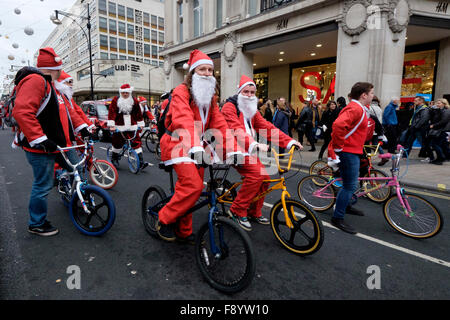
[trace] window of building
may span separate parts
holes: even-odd
[[[117,54],[115,54],[111,53],[110,55],[110,59],[118,59],[118,58]]]
[[[150,57],[151,52],[150,51],[150,45],[148,44],[144,44],[144,56],[146,57]]]
[[[127,6],[127,20],[130,22],[134,22],[134,9],[132,8],[128,8]]]
[[[119,20],[118,25],[118,31],[120,36],[126,36],[126,26],[124,22],[120,22]]]
[[[107,13],[107,7],[106,0],[99,0],[98,4],[99,8],[99,13],[104,14],[106,15]]]
[[[135,61],[135,58],[134,57],[130,57],[129,55],[128,60]]]
[[[150,42],[150,29],[144,28],[144,41]]]
[[[127,57],[123,55],[119,55],[119,59],[122,60],[126,60]]]
[[[119,39],[119,52],[124,53],[126,53],[126,40],[124,39]]]
[[[117,51],[117,38],[114,37],[110,37],[110,51]]]
[[[152,62],[148,59],[144,59],[144,63],[146,64],[150,64]]]
[[[125,18],[125,7],[122,5],[118,5],[118,18],[122,20],[126,19]]]
[[[152,27],[157,28],[157,16],[153,15],[151,15],[151,23]]]
[[[109,1],[108,4],[108,11],[110,16],[112,17],[116,17],[116,3]]]
[[[135,46],[134,41],[128,40],[128,54],[134,54],[135,52]]]
[[[108,19],[103,17],[99,17],[99,29],[101,32],[105,32],[105,34],[108,30]]]
[[[100,59],[108,59],[108,53],[102,52],[100,54]]]
[[[106,50],[108,50],[108,37],[105,35],[100,35],[100,48]]]
[[[145,13],[144,11],[143,16],[143,22],[144,26],[150,26],[150,15],[149,13]]]
[[[178,17],[178,41],[179,43],[183,42],[183,9],[182,11],[183,6],[182,1],[181,1],[177,3]]]
[[[116,20],[110,19],[109,20],[109,32],[115,34],[117,33],[117,24]]]
[[[151,48],[152,52],[152,58],[155,59],[157,58],[158,52],[158,48],[157,46],[153,46],[152,44]]]
[[[163,32],[159,32],[159,43],[162,44],[164,43],[164,33]]]
[[[223,0],[216,0],[216,28],[220,28],[222,27],[223,19]]]
[[[134,26],[131,24],[127,24],[127,32],[128,38],[134,38]]]
[[[160,30],[164,30],[164,18],[160,17],[158,17],[158,27]]]
[[[193,6],[194,14],[194,37],[198,37],[202,35],[203,29],[203,15],[202,0],[194,0]]]
[[[153,30],[151,32],[151,39],[152,43],[157,43],[157,31]]]
[[[253,16],[257,14],[257,1],[259,0],[248,0],[248,4],[247,13],[249,16]]]

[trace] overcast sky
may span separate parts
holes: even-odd
[[[5,76],[12,73],[8,71],[12,65],[26,65],[30,61],[31,66],[33,63],[33,55],[39,48],[56,26],[50,20],[50,16],[56,9],[66,11],[72,7],[76,0],[0,0],[0,46],[1,50],[0,55],[0,86]],[[30,36],[25,34],[24,29],[27,27],[31,27],[35,33]],[[20,9],[20,14],[15,14],[15,9]],[[14,60],[7,59],[9,55],[14,56]],[[13,48],[13,44],[18,44],[18,49]],[[2,87],[0,87],[1,93]]]

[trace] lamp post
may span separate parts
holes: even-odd
[[[149,69],[149,105],[151,102],[151,70],[153,70],[157,68],[159,68],[159,66],[155,66],[150,68]]]
[[[91,35],[91,24],[90,19],[91,19],[89,7],[89,3],[87,3],[87,16],[81,16],[59,10],[55,10],[55,15],[50,17],[50,19],[54,24],[59,25],[63,23],[58,16],[61,15],[66,17],[70,19],[76,23],[81,29],[88,42],[89,55],[90,71],[90,92],[91,100],[94,100],[94,92],[93,69],[92,58]],[[83,27],[73,18],[80,18],[87,21],[87,26],[88,31],[87,35]]]

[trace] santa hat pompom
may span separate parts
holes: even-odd
[[[189,64],[188,63],[184,63],[183,65],[183,69],[186,70],[190,69],[189,68]]]
[[[59,63],[59,62],[63,60],[59,57],[56,57],[54,58],[55,62]]]

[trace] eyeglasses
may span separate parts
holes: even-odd
[[[67,83],[72,84],[74,83],[72,82],[74,81],[70,80],[68,81],[67,82]]]

